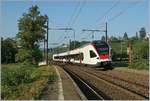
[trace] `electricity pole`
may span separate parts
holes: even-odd
[[[46,56],[46,63],[48,66],[48,35],[49,25],[48,16],[47,18],[47,43]]]
[[[107,42],[107,21],[106,24],[106,28],[105,32],[106,36],[106,44]]]
[[[73,31],[74,35],[74,50],[75,48],[75,31],[72,27],[71,30]]]
[[[46,49],[45,44],[46,40],[44,35],[44,62],[46,58],[46,50],[45,47]]]
[[[69,39],[69,52],[71,49],[71,39]]]

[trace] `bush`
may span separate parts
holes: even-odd
[[[139,59],[141,60],[135,61],[129,66],[129,68],[136,69],[140,69],[140,70],[144,69],[148,70],[149,68],[148,60],[144,59]]]
[[[1,72],[2,76],[1,74],[2,85],[15,86],[16,86],[22,83],[27,83],[32,82],[32,80],[31,76],[30,76],[33,71],[34,71],[35,67],[34,67],[30,65],[26,65],[20,64],[21,65],[14,67],[16,68],[12,67],[8,67],[6,66],[2,67],[2,74]]]
[[[44,87],[45,87],[46,83],[57,80],[57,76],[53,69],[49,67],[46,66],[37,68],[33,65],[21,64],[14,64],[12,65],[2,65],[1,82],[2,80],[1,91],[2,91],[1,96],[2,99],[13,100],[17,100],[15,99],[22,100],[31,100],[37,98],[38,98],[39,95]]]

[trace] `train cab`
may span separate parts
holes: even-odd
[[[109,65],[111,62],[111,53],[110,55],[111,48],[110,47],[106,42],[102,41],[96,41],[92,42],[92,44],[94,48],[95,49],[97,54],[98,54],[97,58],[98,60],[97,65]]]

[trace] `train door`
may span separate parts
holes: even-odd
[[[80,56],[80,64],[82,64],[84,57],[83,53],[80,53],[79,58]]]

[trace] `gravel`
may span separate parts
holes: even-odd
[[[109,96],[113,99],[118,100],[138,100],[144,100],[145,98],[136,94],[134,94],[137,93],[138,93],[144,96],[148,97],[148,79],[148,75],[141,75],[134,73],[127,72],[121,71],[112,70],[110,71],[103,71],[87,67],[88,68],[81,68],[78,66],[69,66],[69,70],[70,69],[77,74],[94,86],[104,93]],[[132,84],[132,85],[127,82],[121,81],[117,79],[111,77],[111,76],[120,78],[128,81],[132,81],[133,83],[137,83],[142,85],[147,86],[147,88],[145,88],[138,86]],[[111,75],[109,76],[107,76],[103,74]],[[136,93],[130,92],[133,91],[135,92]],[[124,89],[125,87],[126,89],[126,90]],[[93,74],[90,73],[92,72]],[[120,86],[122,87],[119,87]]]

